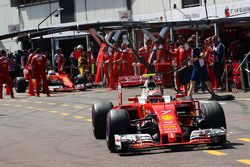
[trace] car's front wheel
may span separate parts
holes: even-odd
[[[207,103],[201,103],[201,113],[203,120],[204,118],[205,125],[204,125],[206,129],[215,128],[213,129],[222,128],[227,129],[226,122],[224,111],[221,105],[217,102],[211,102]],[[226,137],[226,135],[222,135],[224,136],[220,136],[219,139],[214,145],[222,145],[227,142]]]
[[[25,78],[23,77],[17,77],[15,81],[15,89],[17,93],[24,93],[26,91],[27,87],[27,83]]]
[[[106,117],[109,111],[113,108],[113,104],[110,102],[100,102],[92,105],[92,122],[93,132],[96,139],[105,139],[106,133],[106,128],[105,130],[106,124]]]
[[[117,150],[115,146],[115,140],[114,135],[117,134],[119,135],[124,134],[128,134],[129,130],[129,116],[126,110],[122,109],[117,109],[119,110],[110,110],[110,111],[107,116],[106,129],[106,140],[107,146],[111,153],[117,152]]]

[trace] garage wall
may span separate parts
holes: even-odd
[[[18,9],[16,8],[11,8],[10,5],[10,0],[1,0],[0,7],[0,24],[1,22],[0,30],[0,34],[5,34],[9,33],[8,25],[17,25],[19,24],[18,13]],[[17,43],[15,42],[10,39],[6,40],[0,41],[0,49],[12,49],[14,50],[19,48],[19,45],[15,44]]]
[[[99,21],[114,21],[119,20],[118,10],[119,11],[127,10],[126,9],[126,0],[75,0],[75,4],[76,20],[78,22],[83,22],[90,21],[88,22]],[[86,12],[87,9],[87,14]]]
[[[20,7],[19,9],[20,11],[20,20],[21,28],[23,29],[27,29],[36,28],[39,23],[51,13],[56,9],[59,8],[59,4],[58,2],[54,2],[54,3],[41,4],[37,5]],[[60,23],[60,17],[55,17],[55,15],[54,15],[50,17],[45,21],[45,22],[41,24],[40,28],[42,27],[46,27],[50,25],[55,25]]]

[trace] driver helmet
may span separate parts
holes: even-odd
[[[151,81],[148,81],[147,84],[148,89],[150,90],[154,90],[156,87],[156,86],[155,82]]]
[[[55,75],[55,71],[53,70],[49,70],[48,73],[48,75]]]
[[[83,46],[82,45],[78,45],[77,47],[77,51],[79,49],[83,50]]]

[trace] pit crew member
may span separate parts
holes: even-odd
[[[41,49],[38,48],[35,52],[35,54],[31,61],[32,70],[34,74],[36,81],[36,94],[39,98],[40,94],[40,88],[41,78],[43,81],[43,88],[44,88],[47,95],[48,96],[50,96],[48,85],[48,82],[46,77],[47,63],[47,59],[46,55],[42,54],[42,53]]]
[[[11,61],[7,58],[6,53],[3,49],[0,53],[0,99],[3,99],[2,88],[3,90],[3,83],[5,80],[6,86],[6,87],[10,88],[10,92],[11,98],[14,98],[14,94],[12,88],[11,82],[9,74],[9,70],[8,69],[10,62]]]

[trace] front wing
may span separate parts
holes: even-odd
[[[158,147],[168,147],[180,145],[189,145],[208,144],[215,143],[218,141],[218,137],[226,135],[226,129],[222,128],[220,129],[212,129],[196,130],[192,131],[192,132],[190,136],[190,141],[188,142],[170,143],[162,144],[158,142],[154,141],[150,134],[136,134],[114,135],[115,141],[115,148],[116,146],[117,151],[122,150],[129,150],[144,149],[148,149]]]
[[[74,87],[64,87],[60,85],[61,86],[49,86],[50,91],[57,92],[68,92],[77,90],[81,91],[86,90],[86,86],[83,84],[77,84],[79,85],[74,85]]]

